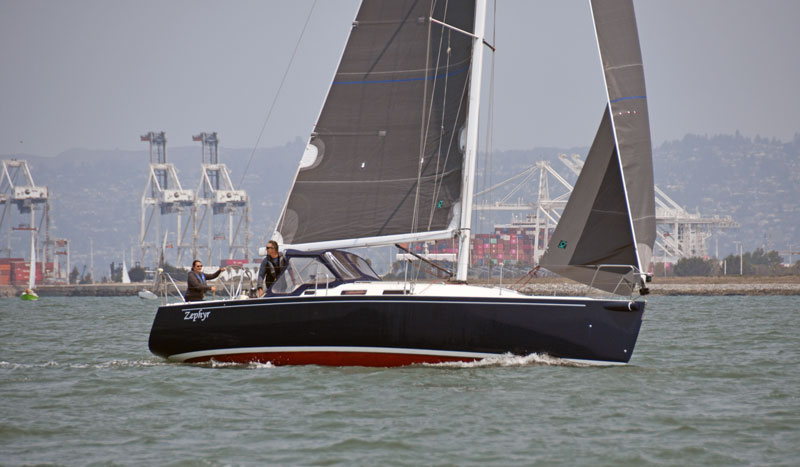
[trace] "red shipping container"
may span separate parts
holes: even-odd
[[[12,283],[17,284],[27,284],[29,280],[29,275],[30,277],[29,271],[24,271],[26,272],[15,272],[11,279]]]
[[[0,264],[8,264],[16,262],[24,262],[24,258],[0,258]]]

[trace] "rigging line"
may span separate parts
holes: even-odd
[[[488,105],[486,136],[486,148],[484,158],[484,168],[482,180],[483,189],[480,192],[486,192],[487,186],[492,187],[493,159],[493,155],[492,150],[494,106],[493,107],[494,97],[495,75],[495,54],[492,52],[491,57],[489,89],[490,93]],[[495,46],[491,50],[496,53],[497,7],[497,1],[493,1],[492,42]],[[483,231],[483,221],[482,216],[478,216],[478,227],[479,231]],[[494,194],[487,193],[485,200],[493,198]]]
[[[465,80],[465,81],[460,94],[459,104],[455,114],[454,126],[451,132],[444,162],[443,167],[447,167],[449,159],[456,136],[459,134],[458,129],[458,117],[461,113],[466,94],[468,96],[469,79]],[[443,178],[451,173],[449,170],[448,172],[443,172],[441,178],[442,183],[435,185],[434,196],[434,200],[437,198],[441,190],[443,183]],[[432,223],[433,212],[431,212],[431,221]],[[463,171],[462,173],[462,179],[463,177]]]
[[[449,79],[446,77],[444,81],[441,109],[441,114],[442,118],[439,127],[438,146],[436,156],[436,163],[433,182],[433,190],[434,196],[431,197],[431,202],[429,212],[429,216],[427,229],[430,230],[435,210],[436,202],[436,198],[440,189],[443,176],[438,183],[436,174],[439,174],[440,164],[441,160],[444,131],[444,122],[446,117],[447,101],[447,95]],[[447,34],[448,38],[447,42],[448,48],[446,55],[446,66],[449,66],[451,55],[451,45],[452,31],[448,30]],[[445,156],[445,163],[446,165],[447,156]]]
[[[460,94],[459,104],[455,114],[454,126],[451,132],[444,162],[443,167],[447,168],[447,163],[452,150],[453,144],[458,133],[458,117],[461,113],[465,98],[465,94],[468,95],[469,79],[465,81]],[[439,194],[442,186],[444,177],[450,173],[447,172],[442,174],[441,181],[438,185],[434,185],[435,189],[433,199],[435,201]],[[433,213],[433,209],[430,216],[429,223],[432,223]],[[463,172],[462,177],[463,179]]]
[[[495,71],[495,55],[493,52],[491,56],[489,94],[487,114],[486,141],[485,151],[484,156],[485,158],[483,180],[485,189],[486,184],[491,184],[493,171],[493,134],[494,112]],[[495,0],[493,6],[493,21],[492,42],[495,46],[492,50],[496,52],[496,32],[497,26],[496,22],[497,14],[497,1]],[[479,228],[483,227],[479,215]],[[495,197],[492,193],[489,197]]]
[[[432,84],[432,93],[430,103],[428,106],[427,115],[423,115],[424,121],[425,119],[423,140],[419,162],[420,178],[423,168],[424,146],[427,142],[430,129],[431,119],[433,112],[434,97],[436,93],[437,80],[438,76],[434,76],[434,80]],[[435,69],[439,68],[441,61],[441,56],[444,39],[444,28],[439,36],[439,44],[437,50],[436,66]],[[449,0],[445,1],[443,20],[446,20],[449,3]],[[433,22],[429,22],[428,50],[430,50],[430,35]],[[431,5],[431,11],[429,17],[433,19],[433,12],[435,8],[436,0]],[[419,195],[416,196],[415,203],[415,211],[419,202]],[[418,194],[421,183],[421,177],[418,183]],[[414,221],[419,221],[417,216]],[[450,75],[445,74],[445,78]],[[449,55],[447,63],[449,64]],[[434,187],[436,186],[434,178]],[[428,227],[431,225],[429,221]],[[438,159],[437,166],[438,168]]]
[[[317,0],[314,0],[308,14],[300,34],[296,43],[289,62],[281,80],[279,87],[274,97],[264,121],[256,142],[252,150],[238,186],[240,188],[243,183],[244,179],[247,174],[255,153],[258,148],[262,137],[273,111],[278,98],[280,96],[282,88],[285,82],[294,60],[298,49],[310,20],[317,2]]]
[[[419,151],[417,155],[418,165],[417,182],[415,188],[415,200],[413,206],[411,221],[411,225],[409,229],[412,233],[416,231],[415,227],[417,223],[418,213],[418,203],[421,180],[421,161],[424,154],[426,121],[425,120],[425,109],[427,102],[427,92],[428,88],[427,83],[423,87],[422,112],[420,122],[420,132]],[[431,24],[429,21],[426,40],[425,75],[427,79],[430,57],[430,48]],[[435,1],[431,3],[429,10],[429,16],[432,16],[435,3]]]
[[[410,230],[412,233],[417,231],[419,215],[419,200],[425,147],[427,139],[427,131],[429,126],[430,110],[426,113],[428,95],[428,87],[427,82],[423,89],[423,96],[420,135],[420,141],[418,157],[418,168],[417,181],[415,189],[415,195],[412,214]],[[425,74],[427,79],[430,60],[431,40],[432,23],[429,20],[426,41]],[[436,4],[436,0],[431,3],[428,17],[432,17]],[[440,39],[439,54],[437,54],[437,61],[435,70],[438,70],[439,61],[439,57],[441,49],[441,37]],[[433,92],[435,92],[436,74],[434,70]],[[433,96],[431,96],[431,107],[433,100]]]
[[[464,101],[465,93],[469,93],[470,80],[469,78],[465,80],[465,82],[460,94],[461,95],[453,124],[454,126],[451,133],[443,166],[446,167],[449,160],[449,158],[455,138],[458,133],[458,116],[460,115]],[[434,183],[434,191],[432,199],[432,204],[429,219],[429,230],[433,218],[436,200],[438,197],[443,183],[444,173],[439,184]],[[468,69],[470,72],[473,65],[471,60]],[[448,37],[449,42],[452,37],[450,30]],[[473,40],[472,47],[474,48],[476,45]],[[445,90],[447,90],[447,84],[445,84]],[[443,126],[440,134],[443,133]],[[477,44],[478,47],[483,45]],[[462,180],[464,175],[462,172]],[[450,58],[448,54],[448,60]],[[444,111],[442,113],[444,116]]]

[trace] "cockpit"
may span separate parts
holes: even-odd
[[[318,290],[337,286],[344,283],[360,281],[381,281],[379,277],[366,260],[353,253],[340,250],[304,251],[288,250],[284,253],[287,261],[286,267],[267,293],[268,296],[285,295],[299,295],[308,289]]]

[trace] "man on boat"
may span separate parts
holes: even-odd
[[[286,261],[285,257],[278,249],[278,243],[274,240],[269,240],[266,247],[267,254],[260,266],[257,279],[258,289],[258,296],[261,297],[272,285],[277,279],[286,266]]]
[[[207,286],[207,280],[212,280],[218,277],[220,273],[226,270],[226,268],[222,267],[212,274],[206,275],[201,271],[203,267],[202,262],[198,260],[194,260],[192,264],[192,269],[189,274],[187,280],[187,290],[185,296],[185,301],[201,301],[205,299],[205,294],[209,291],[216,292],[216,286]]]

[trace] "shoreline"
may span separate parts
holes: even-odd
[[[719,277],[679,277],[657,278],[649,284],[650,296],[670,296],[691,295],[724,296],[800,295],[800,276],[723,276]],[[150,283],[106,283],[102,284],[62,285],[41,285],[35,289],[41,297],[54,296],[79,296],[83,297],[96,296],[136,296],[139,290],[148,287]],[[572,296],[597,295],[589,293],[590,289],[586,286],[567,279],[550,277],[535,278],[519,290],[530,295],[553,296]],[[26,288],[22,286],[4,285],[0,287],[0,298],[17,298]],[[506,281],[505,287],[517,289],[513,281]],[[490,283],[475,283],[473,285],[500,285],[496,282]]]
[[[756,284],[714,284],[692,283],[656,284],[649,284],[650,294],[647,296],[685,296],[689,295],[702,296],[783,296],[800,295],[800,284],[794,283]],[[527,294],[534,295],[553,295],[572,296],[597,295],[587,292],[588,287],[581,284],[569,283],[561,284],[537,285],[523,287],[522,291]]]
[[[104,283],[102,284],[81,284],[59,285],[38,285],[35,289],[36,293],[41,297],[52,296],[136,296],[141,289],[153,284],[151,283],[132,283],[128,284],[114,283]],[[0,298],[17,297],[28,287],[24,286],[4,285],[0,287]]]
[[[770,295],[777,296],[800,295],[800,275],[788,275],[786,276],[721,276],[669,277],[653,278],[653,282],[647,284],[650,291],[649,296],[683,296],[687,295],[708,296],[763,296]],[[536,278],[520,289],[525,293],[533,295],[562,295],[566,296],[597,295],[597,291],[590,293],[590,289],[584,285],[568,279],[553,277]]]

